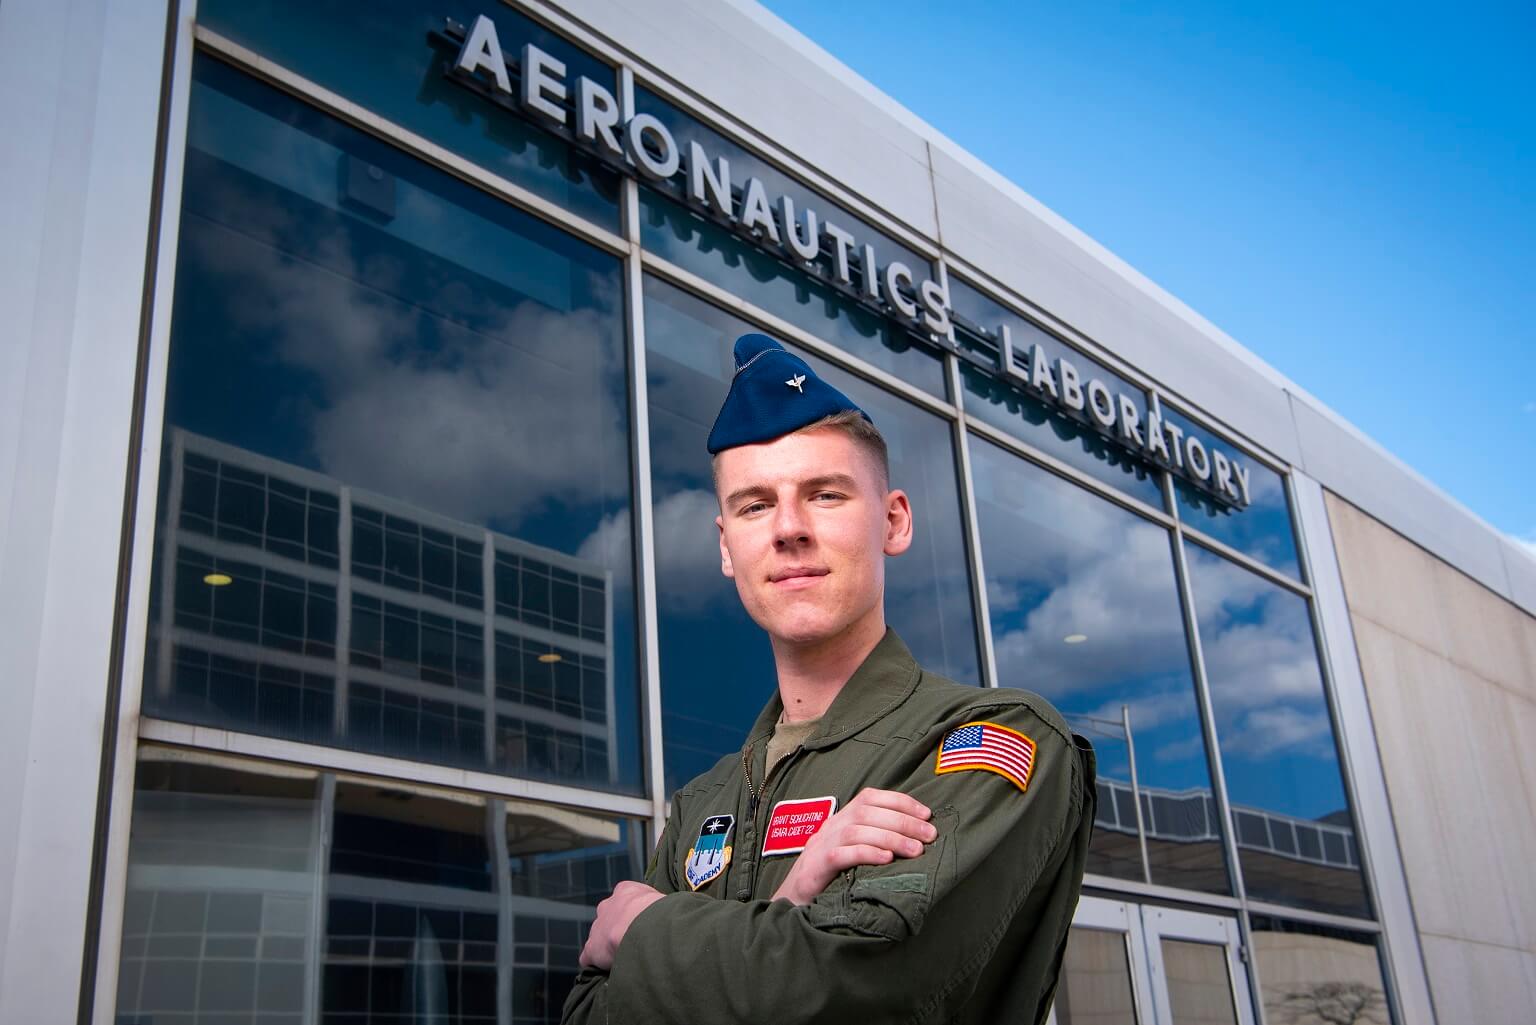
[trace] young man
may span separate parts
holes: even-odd
[[[714,463],[722,573],[734,580],[746,610],[771,638],[779,686],[740,751],[679,790],[644,883],[624,882],[600,905],[581,958],[583,970],[565,1007],[565,1022],[789,1023],[794,1022],[1043,1022],[1049,1011],[1066,936],[1081,884],[1094,810],[1094,754],[1043,699],[1023,691],[966,687],[923,672],[884,620],[884,560],[907,550],[914,530],[908,497],[889,486],[885,444],[866,416],[801,360],[764,335],[748,334],[735,343],[736,374],[708,442]]]

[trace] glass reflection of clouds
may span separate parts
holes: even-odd
[[[704,442],[731,380],[733,340],[751,325],[656,279],[645,281],[645,305],[667,785],[673,788],[740,748],[747,730],[776,685],[768,639],[744,612],[732,581],[722,577],[714,519],[718,511]],[[893,486],[907,489],[914,506],[916,536],[911,550],[887,563],[886,617],[926,668],[964,682],[978,682],[979,670],[956,474],[947,424],[808,354],[802,353],[819,373],[865,408],[889,442]]]
[[[1176,475],[1173,479],[1180,517],[1184,523],[1275,569],[1294,577],[1301,575],[1283,476],[1164,405],[1163,410],[1166,421],[1180,427],[1186,434],[1198,437],[1211,451],[1224,450],[1242,463],[1249,475],[1250,503],[1240,508],[1219,503]]]
[[[265,732],[302,717],[305,739],[631,791],[640,790],[632,573],[628,536],[591,543],[603,524],[629,514],[627,388],[618,261],[210,59],[195,62],[166,411],[167,464],[158,562],[177,571],[159,579],[158,626],[193,627],[247,647],[182,646],[149,672],[194,681],[201,704],[164,700],[164,686],[148,692],[148,713]],[[216,597],[185,585],[212,572],[233,577]],[[534,664],[550,650],[566,652],[558,664]]]
[[[1354,841],[1351,819],[1306,600],[1191,543],[1186,548],[1197,619],[1230,799],[1233,805],[1245,884],[1251,898],[1360,916],[1368,912],[1360,871]],[[1317,831],[1284,828],[1284,817],[1325,824],[1335,828]],[[1324,862],[1323,866],[1281,855],[1289,850]],[[1282,817],[1279,825],[1244,808],[1269,811]]]
[[[1178,597],[1169,532],[975,437],[971,451],[994,642],[1001,684],[1037,691],[1055,704],[1075,727],[1093,737],[1099,761],[1101,803],[1089,871],[1125,878],[1142,879],[1135,807],[1130,790],[1131,755],[1122,726],[1122,707],[1131,723],[1152,882],[1227,893],[1229,883],[1219,840],[1206,809],[1210,778]],[[1166,825],[1152,831],[1155,817]]]
[[[200,0],[198,23],[426,138],[597,223],[617,228],[618,173],[512,112],[503,110],[446,77],[459,46],[441,34],[448,18],[469,26],[487,7],[472,0],[437,0],[428,6],[409,0],[375,0],[363,5],[337,0]],[[504,52],[513,59],[529,41],[564,62],[571,74],[614,83],[615,71],[507,5],[497,5],[493,15]]]

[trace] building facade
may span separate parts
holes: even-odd
[[[1536,1002],[1536,825],[1536,562],[1175,300],[760,9],[743,3],[459,0],[134,2],[10,0],[0,7],[4,255],[0,294],[12,314],[0,380],[0,825],[0,1021],[157,1025],[555,1022],[597,900],[642,871],[675,787],[734,751],[774,684],[767,644],[719,573],[705,437],[730,380],[732,340],[749,328],[778,336],[866,409],[891,441],[893,481],[912,495],[919,536],[888,571],[887,616],[924,665],[964,683],[1038,690],[1096,743],[1100,769],[1098,827],[1054,1013],[1056,1025],[1530,1022]]]

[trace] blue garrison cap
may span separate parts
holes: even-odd
[[[822,380],[802,358],[788,351],[779,342],[758,332],[739,336],[734,347],[735,373],[728,393],[709,436],[707,446],[712,455],[729,448],[773,440],[833,414],[849,410],[859,412],[868,421],[870,416],[838,390]]]

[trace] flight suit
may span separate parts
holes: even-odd
[[[666,895],[636,916],[615,953],[612,972],[583,969],[564,1008],[565,1023],[738,1023],[850,1022],[1041,1023],[1048,1013],[1084,869],[1095,806],[1093,751],[1043,698],[1019,690],[969,688],[922,671],[895,633],[889,631],[836,697],[809,738],[764,777],[765,749],[782,709],[777,694],[758,718],[743,749],[678,791],[645,881]],[[777,801],[833,796],[842,808],[865,786],[906,792],[930,808],[938,837],[917,857],[844,871],[807,907],[771,899],[794,863],[795,854],[763,856],[765,826]],[[1024,780],[985,769],[938,772],[940,744],[957,728],[976,721],[1024,734],[1034,745],[1033,764]],[[684,873],[690,850],[727,815],[734,816],[725,870],[692,891]]]

